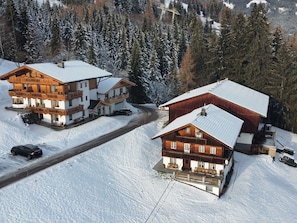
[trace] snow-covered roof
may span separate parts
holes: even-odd
[[[32,69],[34,69],[64,83],[75,82],[77,81],[90,79],[111,76],[112,74],[106,71],[94,66],[79,60],[75,60],[71,61],[64,61],[64,68],[59,67],[57,64],[51,63],[45,63],[27,64],[26,66]]]
[[[152,139],[157,138],[163,135],[168,133],[182,128],[190,124],[210,135],[219,141],[223,143],[231,148],[233,148],[236,142],[239,133],[243,124],[243,120],[240,119],[235,116],[212,104],[210,104],[194,110],[192,112],[177,118],[169,124],[156,135]],[[206,115],[201,115],[202,108],[206,110]]]
[[[3,59],[0,58],[0,76],[9,72],[13,70],[18,68],[21,64],[13,62]]]
[[[231,102],[249,110],[261,115],[262,117],[266,117],[267,115],[269,99],[269,96],[247,87],[227,79],[223,79],[225,80],[220,81],[198,88],[185,93],[159,106],[162,107],[166,107],[175,103],[195,97],[208,93],[212,94],[218,97]]]
[[[129,81],[122,78],[114,77],[110,77],[100,80],[100,81],[98,85],[98,93],[100,94],[104,94],[108,92],[110,90],[116,85],[120,82],[122,81],[122,82],[132,86],[135,85],[134,83]]]

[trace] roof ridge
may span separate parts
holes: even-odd
[[[209,92],[211,92],[215,89],[222,85],[224,81],[225,82],[229,80],[230,79],[226,78],[222,80],[218,80],[215,85],[211,88],[210,87]]]

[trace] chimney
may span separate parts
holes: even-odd
[[[206,109],[203,107],[201,110],[200,115],[203,116],[207,116]]]
[[[63,62],[58,62],[57,65],[59,68],[64,68],[65,66],[64,67],[64,62],[62,61]]]

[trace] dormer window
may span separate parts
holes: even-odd
[[[201,130],[197,129],[195,129],[195,137],[200,138],[204,137],[203,136],[203,134]]]

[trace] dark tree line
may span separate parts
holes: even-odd
[[[271,97],[269,119],[274,125],[295,131],[297,127],[296,79],[297,43],[296,38],[289,38],[282,31],[280,27],[274,28],[269,24],[264,6],[255,4],[248,17],[241,14],[234,14],[231,10],[224,7],[221,1],[213,0],[194,0],[182,1],[187,3],[188,7],[184,8],[179,0],[169,6],[179,11],[172,24],[172,15],[167,13],[160,19],[161,11],[153,0],[113,0],[104,4],[100,1],[75,1],[67,0],[61,1],[68,6],[61,5],[51,5],[48,1],[38,6],[37,1],[0,0],[0,41],[1,57],[12,61],[30,63],[79,59],[111,72],[116,76],[127,77],[138,85],[131,89],[131,101],[138,103],[149,102],[159,104],[169,100],[179,94],[220,79],[227,78],[267,94]],[[215,25],[219,22],[220,26]]]

